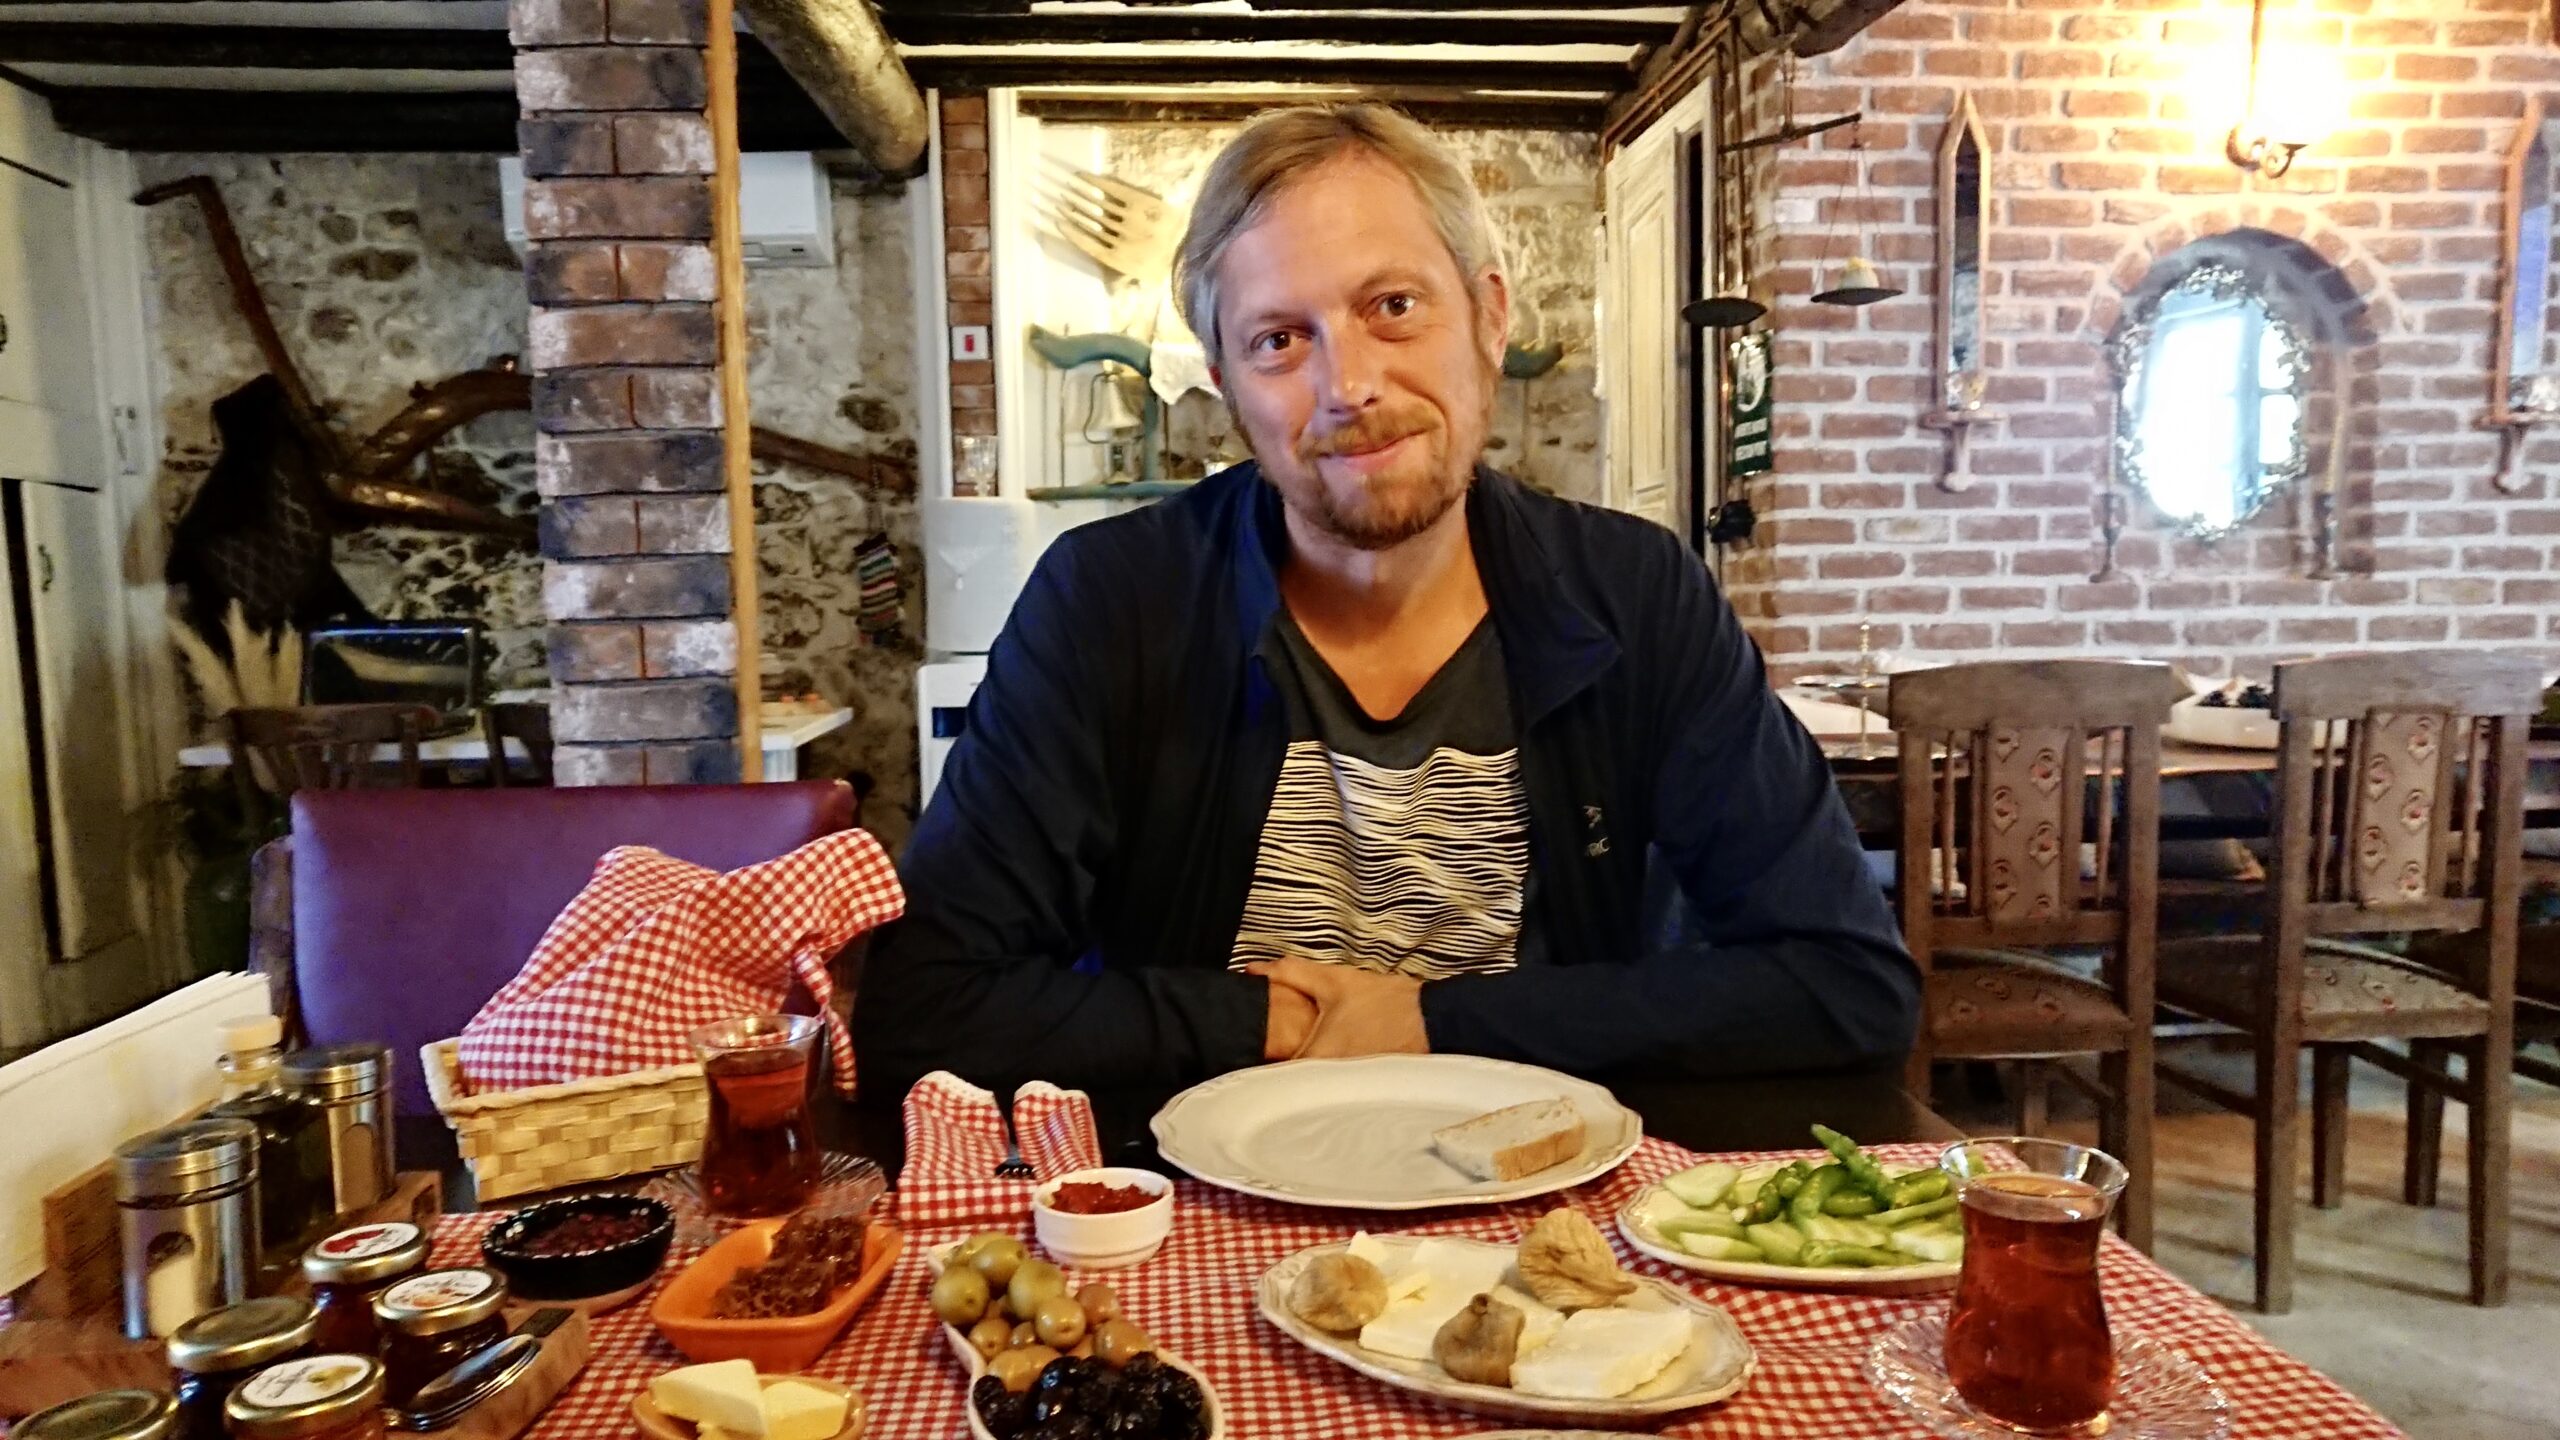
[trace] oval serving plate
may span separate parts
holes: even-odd
[[[935,1322],[965,1373],[962,1391],[963,1408],[973,1440],[997,1440],[980,1419],[970,1394],[977,1379],[986,1373],[988,1363],[968,1341],[965,1333],[956,1327],[939,1321]],[[1171,1353],[1156,1351],[1160,1361],[1191,1376],[1201,1387],[1208,1424],[1208,1440],[1225,1440],[1224,1405],[1209,1377],[1194,1365]],[[938,1278],[956,1242],[934,1248],[927,1256],[930,1272]]]
[[[1624,1304],[1688,1312],[1694,1324],[1691,1345],[1662,1373],[1627,1395],[1601,1401],[1524,1394],[1504,1386],[1454,1381],[1433,1362],[1381,1354],[1361,1348],[1354,1338],[1317,1329],[1294,1315],[1286,1298],[1299,1273],[1316,1258],[1345,1250],[1349,1242],[1337,1242],[1297,1252],[1265,1272],[1256,1288],[1257,1305],[1263,1317],[1305,1347],[1391,1386],[1477,1412],[1534,1420],[1615,1425],[1647,1420],[1716,1403],[1743,1389],[1756,1365],[1756,1355],[1731,1315],[1661,1280],[1635,1275],[1641,1288]],[[1374,1238],[1399,1258],[1423,1237],[1379,1236]],[[1512,1253],[1514,1246],[1430,1236],[1451,1243]]]
[[[1340,1060],[1301,1060],[1234,1071],[1177,1094],[1150,1123],[1163,1159],[1204,1182],[1260,1198],[1345,1209],[1392,1211],[1519,1200],[1582,1184],[1622,1164],[1642,1140],[1642,1121],[1602,1086],[1537,1067],[1460,1055],[1390,1055]],[[1586,1128],[1584,1149],[1569,1161],[1512,1181],[1477,1181],[1431,1149],[1432,1132],[1512,1104],[1565,1098],[1582,1114]]]
[[[1615,1217],[1617,1229],[1634,1249],[1663,1263],[1721,1281],[1770,1288],[1849,1292],[1887,1297],[1935,1293],[1952,1287],[1960,1271],[1960,1262],[1929,1262],[1878,1268],[1785,1266],[1758,1262],[1711,1260],[1694,1255],[1660,1234],[1642,1212],[1644,1203],[1663,1188],[1657,1184],[1641,1189],[1622,1206]]]
[[[649,1318],[665,1339],[690,1360],[701,1364],[740,1357],[754,1362],[760,1371],[789,1373],[803,1370],[829,1347],[891,1275],[903,1246],[902,1232],[893,1224],[874,1216],[866,1224],[860,1274],[851,1285],[835,1294],[824,1308],[805,1316],[758,1319],[719,1319],[710,1314],[716,1294],[743,1268],[764,1262],[784,1221],[772,1219],[748,1222],[706,1251],[666,1284],[652,1304]]]

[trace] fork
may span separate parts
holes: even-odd
[[[1036,197],[1044,207],[1049,227],[1057,236],[1113,271],[1140,280],[1160,279],[1167,270],[1183,231],[1184,213],[1148,191],[1106,175],[1081,169],[1054,156],[1042,155],[1047,167],[1032,174]]]
[[[999,1114],[1006,1145],[1006,1153],[993,1170],[994,1178],[1024,1180],[1033,1179],[1035,1171],[1023,1158],[1013,1115],[1008,1107],[999,1106]]]

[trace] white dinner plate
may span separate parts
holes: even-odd
[[[1230,1072],[1178,1094],[1154,1116],[1151,1127],[1163,1159],[1205,1182],[1254,1196],[1295,1203],[1365,1210],[1400,1210],[1513,1201],[1567,1188],[1605,1174],[1625,1160],[1642,1140],[1642,1121],[1602,1086],[1537,1067],[1461,1055],[1389,1055],[1354,1059],[1297,1061]],[[1558,1097],[1573,1103],[1586,1125],[1583,1151],[1560,1164],[1511,1182],[1478,1180],[1440,1157],[1431,1146],[1432,1132],[1499,1108]]]
[[[1953,1285],[1961,1269],[1960,1262],[1923,1262],[1900,1266],[1865,1268],[1843,1266],[1814,1268],[1742,1261],[1711,1260],[1697,1256],[1661,1234],[1643,1212],[1644,1204],[1663,1189],[1656,1184],[1640,1190],[1623,1205],[1616,1216],[1617,1229],[1635,1250],[1664,1263],[1725,1282],[1773,1288],[1849,1292],[1888,1296],[1916,1295],[1945,1290]]]
[[[1744,1387],[1757,1360],[1752,1348],[1731,1315],[1663,1281],[1637,1275],[1638,1290],[1618,1303],[1627,1308],[1683,1311],[1692,1319],[1692,1343],[1660,1374],[1625,1396],[1605,1400],[1573,1399],[1520,1393],[1506,1386],[1455,1381],[1434,1362],[1381,1354],[1359,1346],[1356,1335],[1330,1333],[1308,1324],[1291,1310],[1286,1299],[1300,1272],[1317,1257],[1345,1250],[1349,1242],[1337,1242],[1300,1251],[1267,1271],[1257,1285],[1257,1306],[1264,1317],[1302,1345],[1386,1384],[1475,1411],[1516,1418],[1621,1425],[1701,1407],[1727,1398]],[[1421,1236],[1376,1236],[1392,1258],[1400,1259],[1420,1243]],[[1517,1246],[1435,1237],[1442,1243],[1515,1254]]]

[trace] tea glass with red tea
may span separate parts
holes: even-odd
[[[1960,1197],[1965,1243],[1961,1272],[1947,1327],[1944,1358],[1949,1379],[1962,1399],[1981,1415],[2028,1435],[2087,1436],[2105,1433],[2115,1376],[2115,1356],[2100,1289],[2097,1254],[2106,1220],[2128,1179],[2123,1164],[2100,1150],[2053,1140],[2014,1137],[1981,1139],[1949,1146],[1939,1159]]]
[[[704,1065],[709,1098],[708,1126],[698,1170],[699,1187],[711,1215],[750,1219],[787,1214],[808,1203],[819,1187],[823,1163],[810,1098],[817,1042],[824,1029],[816,1017],[759,1013],[695,1029],[689,1040]]]

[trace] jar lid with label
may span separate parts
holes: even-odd
[[[119,1389],[98,1392],[43,1410],[22,1420],[11,1433],[15,1440],[164,1440],[175,1433],[180,1411],[172,1394],[144,1389]]]
[[[369,1285],[403,1275],[423,1265],[430,1247],[423,1228],[406,1222],[387,1222],[342,1230],[315,1244],[301,1259],[305,1279],[316,1285]]]
[[[118,1147],[115,1153],[116,1194],[120,1203],[135,1204],[180,1200],[254,1179],[259,1137],[256,1125],[241,1119],[206,1119],[176,1125],[142,1135]]]
[[[168,1360],[176,1369],[200,1375],[250,1370],[309,1346],[316,1326],[316,1311],[311,1301],[295,1296],[272,1296],[253,1299],[204,1312],[179,1327],[167,1341]]]
[[[506,1281],[498,1272],[481,1266],[427,1272],[397,1283],[381,1293],[374,1301],[375,1314],[383,1326],[398,1335],[431,1336],[482,1322],[498,1315],[507,1297]]]
[[[384,1372],[380,1362],[368,1356],[333,1354],[292,1359],[259,1371],[233,1391],[224,1408],[231,1435],[238,1440],[292,1440],[296,1437],[321,1436],[348,1426],[382,1404]]]
[[[394,1066],[390,1047],[378,1043],[356,1042],[309,1048],[285,1056],[282,1063],[284,1083],[292,1091],[319,1100],[350,1100],[377,1093],[388,1087]]]

